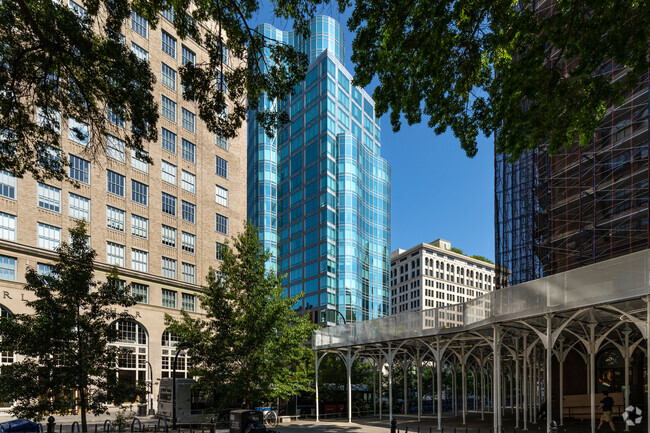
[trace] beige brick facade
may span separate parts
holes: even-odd
[[[242,230],[246,215],[246,124],[242,126],[237,137],[228,141],[227,146],[217,146],[215,135],[209,132],[198,116],[198,109],[195,104],[183,100],[179,69],[182,64],[183,46],[195,53],[197,63],[208,59],[207,52],[190,39],[181,41],[176,35],[170,22],[162,17],[156,29],[148,26],[147,39],[131,29],[131,19],[124,30],[125,42],[130,49],[133,42],[148,52],[149,65],[156,77],[155,99],[161,110],[162,94],[176,103],[176,122],[171,121],[161,114],[158,126],[159,141],[144,144],[153,161],[146,172],[133,166],[131,152],[128,148],[123,157],[113,158],[101,154],[95,159],[86,154],[85,146],[69,139],[68,119],[62,118],[62,147],[65,153],[90,161],[89,180],[75,187],[68,182],[47,181],[49,197],[46,201],[53,210],[48,210],[39,204],[39,183],[32,178],[14,179],[0,173],[0,306],[7,313],[25,312],[24,300],[32,294],[23,290],[25,269],[50,262],[57,256],[53,251],[38,247],[49,243],[43,236],[39,239],[39,223],[59,229],[61,241],[68,241],[68,229],[76,224],[76,219],[70,216],[72,203],[71,193],[90,200],[88,228],[92,246],[97,252],[97,279],[103,279],[110,266],[107,254],[107,242],[111,242],[124,249],[123,264],[119,269],[120,278],[129,283],[137,283],[148,286],[148,302],[139,304],[129,310],[146,333],[146,343],[131,343],[134,351],[133,366],[124,368],[124,376],[150,380],[147,362],[152,364],[155,396],[159,379],[169,374],[164,367],[163,357],[173,353],[173,349],[162,346],[165,312],[179,317],[184,293],[187,303],[194,294],[195,311],[200,314],[197,295],[210,267],[220,267],[216,254],[217,242],[222,243]],[[108,170],[124,177],[124,196],[107,192]],[[148,253],[148,272],[132,270],[133,248]],[[133,200],[132,180],[148,186],[147,206]],[[164,84],[161,76],[162,62],[177,72],[175,90]],[[133,235],[132,214],[148,220],[147,237]],[[161,127],[176,135],[176,153],[163,149]],[[162,30],[175,37],[175,58],[162,51]],[[175,185],[162,179],[162,160],[177,167]],[[162,225],[176,229],[176,247],[162,244]],[[176,198],[175,216],[162,211],[163,192]],[[176,261],[176,278],[163,276],[162,257]],[[195,114],[195,133],[183,126],[182,108]],[[176,308],[163,307],[162,290],[176,292]],[[194,194],[183,187],[183,171],[195,175]],[[195,236],[194,253],[182,248],[183,232]],[[215,195],[217,185],[227,190],[227,206],[217,203]],[[218,233],[216,223],[217,214],[227,218],[227,234]],[[227,161],[227,177],[218,175],[216,168],[217,157]],[[195,206],[193,223],[183,214],[183,201]],[[195,145],[194,160],[183,152],[183,139]],[[107,205],[118,210],[118,216],[123,212],[123,222],[108,218]],[[190,273],[183,275],[183,264],[195,266],[195,282],[188,282]],[[2,362],[12,362],[11,356],[3,356]],[[240,61],[231,57],[230,65]]]

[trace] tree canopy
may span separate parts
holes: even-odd
[[[390,120],[394,131],[399,131],[403,118],[409,125],[421,122],[424,115],[437,135],[450,128],[470,158],[477,153],[477,134],[495,135],[497,151],[508,154],[513,161],[525,150],[547,143],[552,155],[561,147],[590,142],[610,103],[620,103],[648,70],[648,42],[650,38],[650,4],[644,1],[598,0],[557,0],[537,3],[529,0],[430,0],[415,2],[400,0],[356,0],[349,24],[350,31],[357,32],[352,45],[356,85],[367,86],[376,77],[380,83],[374,92],[377,116],[390,111]],[[623,78],[613,81],[610,73],[617,66],[627,68]]]
[[[167,315],[169,331],[193,345],[189,352],[192,362],[189,374],[199,377],[199,387],[213,400],[217,409],[273,401],[278,397],[285,398],[310,389],[313,376],[313,353],[306,344],[314,327],[306,316],[298,316],[292,308],[302,295],[285,296],[281,283],[283,278],[272,271],[267,271],[265,265],[270,255],[259,242],[256,228],[248,222],[244,231],[235,238],[231,248],[227,243],[222,250],[223,261],[219,273],[211,270],[207,278],[207,285],[199,298],[207,317],[195,319],[184,313],[182,320],[176,320]]]
[[[131,401],[137,392],[135,383],[128,385],[116,381],[119,350],[109,344],[118,338],[118,331],[112,323],[118,319],[127,320],[132,318],[129,314],[116,312],[115,306],[127,307],[135,304],[127,289],[119,284],[117,274],[113,269],[106,282],[100,283],[94,277],[94,261],[96,254],[89,246],[84,225],[81,223],[71,231],[71,244],[62,244],[58,252],[58,259],[48,272],[40,274],[31,267],[27,272],[25,290],[34,292],[35,298],[25,303],[33,312],[0,318],[0,350],[22,355],[23,359],[2,367],[0,378],[0,399],[14,402],[10,412],[16,416],[37,419],[56,412],[65,414],[77,407],[81,409],[82,431],[87,431],[86,413],[101,414],[106,412],[109,404]]]
[[[194,64],[188,63],[179,69],[185,98],[196,103],[200,117],[211,131],[228,138],[233,138],[247,116],[247,110],[260,108],[258,104],[263,94],[272,100],[285,95],[304,78],[307,56],[282,43],[271,43],[249,23],[260,6],[258,1],[158,0],[79,0],[75,1],[25,0],[8,0],[0,3],[0,155],[0,168],[20,177],[29,172],[36,178],[66,178],[68,160],[61,150],[60,132],[69,126],[71,135],[88,144],[87,154],[94,158],[106,148],[106,134],[111,134],[123,140],[142,159],[150,161],[143,151],[143,142],[157,140],[158,105],[152,93],[155,76],[147,62],[138,58],[124,42],[125,28],[131,25],[132,13],[146,20],[150,31],[158,26],[161,12],[166,11],[181,39],[191,38],[207,50],[210,60]],[[303,35],[308,33],[307,23],[320,0],[281,0],[274,3],[274,15],[292,20],[295,31]],[[256,119],[272,135],[277,124],[288,120],[287,114],[260,109]],[[242,62],[227,62],[226,50]],[[267,63],[260,54],[267,50],[272,61]],[[226,110],[227,98],[231,101]]]

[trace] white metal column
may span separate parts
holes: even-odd
[[[461,383],[462,393],[462,424],[465,425],[466,423],[467,404],[466,369],[465,362],[466,364],[465,351],[464,344],[461,348],[461,377],[462,385]]]
[[[442,389],[441,366],[440,338],[437,336],[436,342],[437,356],[436,363],[436,367],[438,399],[438,414],[437,418],[438,424],[438,430],[442,430],[441,422],[442,412]]]
[[[519,360],[519,336],[515,340],[515,400],[515,428],[519,428],[520,416],[519,410],[520,392],[520,378],[519,373],[520,375]]]
[[[418,350],[417,369],[417,409],[418,421],[420,421],[422,413],[422,376],[423,372],[422,359],[421,359]]]
[[[589,352],[590,360],[589,370],[590,374],[590,403],[591,407],[590,411],[591,425],[591,432],[595,432],[596,428],[595,400],[595,335],[595,331],[596,323],[589,323],[589,329],[590,333],[589,338],[589,344],[590,348]]]
[[[500,391],[501,390],[500,381],[501,376],[500,369],[500,348],[499,346],[500,330],[498,325],[493,325],[493,356],[494,360],[493,377],[493,405],[494,409],[493,414],[493,433],[500,433],[500,427],[499,420],[501,412]]]
[[[624,336],[624,376],[625,374],[624,383],[625,388],[623,394],[625,408],[629,407],[629,378],[630,358],[629,343],[630,329],[627,324],[623,332]],[[626,421],[625,426],[625,431],[629,431],[629,426]]]
[[[564,345],[563,347],[564,338],[560,336],[559,341],[559,412],[560,426],[563,426],[563,419],[564,401],[563,403],[564,395]]]
[[[527,334],[524,334],[523,339],[523,398],[523,430],[526,431],[528,430],[528,372],[528,353],[527,338]]]
[[[552,353],[553,346],[552,323],[552,314],[547,314],[546,317],[547,322],[546,327],[546,375],[546,381],[544,385],[546,397],[546,416],[547,432],[551,433],[552,409],[552,359],[553,351]]]
[[[316,422],[319,422],[319,395],[318,378],[318,374],[320,361],[322,358],[319,359],[319,355],[317,351],[315,354],[315,395],[316,417]]]

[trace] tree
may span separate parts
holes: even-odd
[[[236,236],[231,247],[226,244],[222,250],[223,261],[219,273],[212,269],[207,277],[207,284],[201,297],[201,304],[206,313],[206,318],[193,319],[185,312],[181,321],[166,317],[170,332],[193,344],[188,353],[193,363],[189,374],[199,377],[199,387],[214,401],[216,408],[225,408],[241,404],[250,407],[255,403],[273,401],[277,398],[285,398],[310,389],[313,378],[313,353],[306,344],[314,328],[306,316],[298,316],[291,307],[301,298],[302,294],[291,297],[287,296],[282,284],[283,277],[264,267],[271,254],[264,250],[258,239],[257,230],[251,223],[247,223],[244,231]]]
[[[118,337],[116,328],[110,324],[117,319],[130,319],[130,314],[115,312],[115,306],[128,307],[134,304],[132,297],[118,282],[116,270],[112,271],[105,283],[100,283],[94,279],[93,265],[96,254],[88,245],[84,223],[80,223],[71,230],[71,243],[62,245],[58,251],[58,259],[48,274],[39,275],[33,268],[27,270],[25,290],[33,291],[36,299],[27,301],[27,306],[33,310],[33,314],[17,314],[9,318],[0,318],[0,350],[22,355],[24,359],[2,367],[0,378],[0,395],[3,401],[13,401],[12,414],[22,417],[40,419],[45,415],[55,413],[69,413],[76,407],[80,408],[82,431],[87,431],[86,412],[98,415],[106,412],[108,403],[121,403],[126,396],[133,395],[134,389],[116,381],[118,350],[109,344]]]
[[[148,63],[139,59],[124,43],[124,28],[130,24],[132,11],[148,21],[149,31],[156,29],[161,11],[169,11],[173,17],[173,25],[181,39],[190,38],[208,50],[209,61],[184,65],[180,70],[185,99],[195,101],[201,118],[212,132],[232,139],[246,117],[247,110],[260,108],[259,101],[265,95],[271,100],[286,95],[305,76],[307,56],[282,43],[272,43],[250,26],[249,22],[259,8],[258,1],[165,0],[161,1],[125,0],[79,0],[75,2],[42,0],[8,0],[0,3],[0,151],[0,168],[20,177],[29,172],[36,178],[66,178],[68,161],[61,149],[60,133],[63,126],[70,126],[70,134],[83,142],[89,142],[87,153],[90,158],[102,153],[106,146],[106,135],[110,134],[125,141],[126,146],[135,149],[139,158],[152,162],[143,150],[143,142],[157,140],[158,107],[152,93],[155,76]],[[308,34],[307,21],[322,0],[282,0],[274,3],[274,12],[279,17],[292,20],[298,36]],[[288,114],[259,109],[257,119],[271,136],[279,123],[288,122]],[[226,50],[245,61],[241,64],[227,61]],[[271,63],[266,63],[261,53],[269,50]],[[232,102],[226,110],[226,93]]]
[[[547,142],[551,155],[562,147],[588,143],[610,104],[620,103],[648,70],[648,42],[650,38],[650,3],[640,1],[580,0],[546,2],[538,9],[533,1],[491,0],[472,0],[378,1],[357,0],[348,25],[354,33],[352,60],[355,64],[355,84],[366,87],[376,75],[380,83],[374,92],[377,116],[391,110],[390,119],[394,131],[399,131],[403,117],[409,125],[421,122],[423,115],[428,117],[428,124],[438,135],[450,128],[470,158],[477,153],[477,136],[481,131],[487,136],[495,134],[497,152],[507,153],[513,161],[525,150]],[[627,68],[625,77],[613,83],[609,74],[615,64]]]

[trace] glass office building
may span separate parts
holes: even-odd
[[[262,100],[263,107],[289,111],[291,123],[284,126],[274,138],[269,138],[255,120],[255,113],[249,113],[248,136],[248,217],[259,229],[261,240],[273,255],[267,267],[287,275],[284,282],[288,294],[294,295],[304,291],[304,297],[295,307],[298,311],[311,314],[314,321],[321,324],[334,323],[340,319],[339,312],[349,321],[361,321],[388,315],[389,308],[390,222],[390,166],[381,156],[379,119],[375,118],[374,102],[365,91],[351,85],[352,76],[344,67],[344,36],[339,23],[327,16],[317,16],[311,20],[311,37],[305,40],[267,24],[259,25],[257,30],[272,40],[292,45],[308,55],[310,63],[305,81],[295,88],[293,94],[280,101]]]

